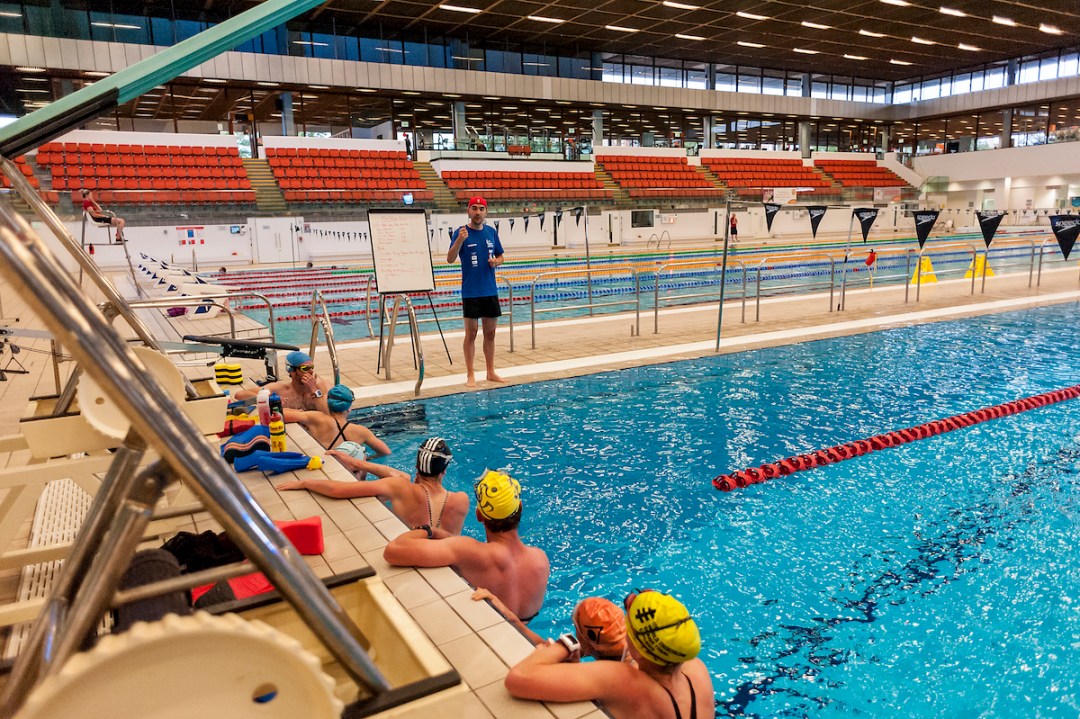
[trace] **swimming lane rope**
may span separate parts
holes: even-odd
[[[713,486],[722,491],[729,491],[800,471],[823,466],[855,457],[963,428],[989,420],[998,418],[1080,397],[1080,384],[1070,387],[930,422],[920,425],[837,446],[783,459],[779,461],[718,476],[713,479]]]

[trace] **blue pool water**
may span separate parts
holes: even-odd
[[[524,483],[523,537],[547,550],[554,567],[547,602],[533,627],[544,636],[566,631],[571,608],[582,595],[600,594],[618,600],[634,586],[674,591],[695,613],[704,637],[703,657],[714,676],[719,715],[765,717],[1077,717],[1080,706],[1080,401],[1061,403],[725,494],[709,486],[714,475],[1080,382],[1076,303],[1025,312],[908,328],[363,410],[395,451],[392,463],[408,470],[417,443],[428,434],[446,437],[456,456],[446,479],[451,488],[467,490],[485,467],[506,468]]]

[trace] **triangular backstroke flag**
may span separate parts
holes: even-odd
[[[554,212],[554,220],[557,228],[561,223],[562,216],[563,212],[561,209]]]
[[[578,207],[573,209],[575,220],[575,225],[578,226],[580,225],[580,220],[583,213],[584,207]]]
[[[496,232],[497,234],[499,230],[499,221],[497,220],[492,224],[494,224],[494,228]]]
[[[429,241],[433,239],[435,230],[433,229],[435,228],[431,228],[430,230],[429,228]]]
[[[1067,261],[1080,233],[1080,216],[1072,215],[1054,215],[1049,217],[1052,230],[1057,239],[1065,260]]]
[[[515,223],[515,218],[509,218],[508,221],[509,226],[511,231],[513,230]]]
[[[523,218],[524,222],[524,230],[527,234],[528,231],[530,216],[527,215]]]
[[[813,238],[816,238],[816,233],[822,219],[828,208],[825,206],[810,206],[807,208],[810,218]]]
[[[869,232],[876,219],[878,212],[878,208],[857,208],[853,210],[854,216],[859,219],[864,243],[866,243]]]
[[[939,216],[940,212],[937,210],[920,210],[913,213],[917,237],[919,244],[921,250],[924,247],[925,243]]]
[[[543,230],[546,214],[541,214],[537,217],[539,217],[539,221],[541,230]]]
[[[451,226],[451,228],[448,228],[448,234],[450,239],[451,245],[454,241],[454,230]]]
[[[771,229],[775,216],[780,209],[782,205],[774,203],[764,203],[765,215],[767,226],[767,231],[771,232]]]
[[[997,213],[987,213],[980,211],[976,211],[976,213],[983,236],[986,247],[989,247],[993,240],[1004,215]]]

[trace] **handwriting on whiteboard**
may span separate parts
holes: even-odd
[[[372,211],[368,214],[376,281],[380,294],[433,291],[435,287],[431,254],[429,250],[427,220],[424,211]]]

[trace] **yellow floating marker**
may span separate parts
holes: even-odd
[[[231,364],[222,362],[218,362],[214,367],[216,382],[220,385],[239,385],[243,383],[243,374],[241,364]]]
[[[921,273],[921,283],[925,284],[930,283],[936,283],[937,281],[931,259],[927,256],[920,257],[920,263],[913,274],[910,282],[917,285],[920,281],[920,271]]]
[[[991,266],[987,265],[985,255],[977,255],[972,265],[970,265],[964,277],[971,278],[974,271],[975,277],[982,277],[984,273],[989,277],[994,277],[995,274]]]

